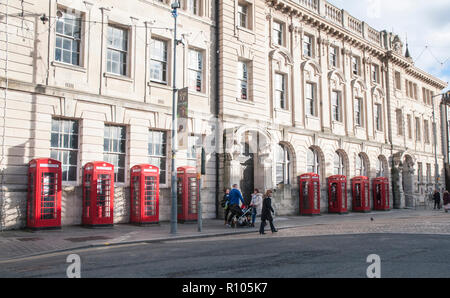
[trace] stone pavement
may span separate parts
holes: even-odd
[[[178,224],[178,232],[176,236],[170,235],[170,223],[164,222],[159,225],[139,226],[127,224],[118,224],[108,228],[86,228],[79,226],[66,226],[59,230],[45,230],[33,232],[23,230],[5,231],[0,233],[0,263],[6,260],[84,248],[145,242],[178,241],[235,235],[241,238],[258,236],[258,228],[241,228],[233,229],[225,227],[222,220],[204,220],[202,233],[197,232],[197,223]],[[312,217],[275,217],[275,225],[281,232],[271,236],[276,237],[327,235],[344,234],[383,233],[450,234],[450,214],[442,211],[422,210],[410,210],[405,209],[385,212],[373,212],[364,214],[356,213],[350,213],[346,215],[336,215],[328,214]]]

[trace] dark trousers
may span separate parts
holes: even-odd
[[[262,233],[264,233],[264,228],[266,224],[266,220],[262,220],[261,223],[259,232]],[[270,227],[272,232],[274,232],[276,230],[274,224],[273,225],[273,220],[269,220]]]
[[[238,217],[242,216],[243,213],[239,205],[235,204],[229,207],[229,211],[230,215],[229,214],[228,222],[230,222],[234,215],[238,216]]]
[[[230,208],[228,207],[229,208],[225,209],[225,222],[228,222],[228,217],[230,212]]]
[[[440,208],[440,201],[435,200],[434,205],[434,209],[438,208],[439,210]]]

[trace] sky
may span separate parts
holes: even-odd
[[[339,8],[344,9],[353,16],[367,23],[372,27],[380,31],[385,30],[393,32],[399,35],[405,45],[407,36],[410,53],[416,66],[439,78],[445,82],[450,82],[450,0],[430,0],[426,1],[420,0],[327,0],[332,4]]]

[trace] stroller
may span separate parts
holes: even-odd
[[[251,225],[251,220],[252,208],[254,207],[244,206],[241,210],[239,207],[239,214],[237,211],[232,213],[231,217],[230,224],[232,228],[243,227],[250,227]]]

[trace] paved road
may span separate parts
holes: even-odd
[[[450,235],[384,234],[362,234],[300,237],[293,235],[293,231],[285,230],[275,236],[270,234],[263,237],[256,235],[242,237],[236,236],[198,241],[192,240],[101,248],[62,253],[0,263],[0,277],[65,277],[67,268],[66,257],[71,253],[77,253],[81,258],[81,277],[156,277],[211,278],[244,277],[255,278],[278,277],[312,278],[321,277],[346,277],[365,278],[368,265],[365,260],[369,254],[378,254],[381,258],[381,277],[450,277],[450,259],[446,256],[450,250]]]

